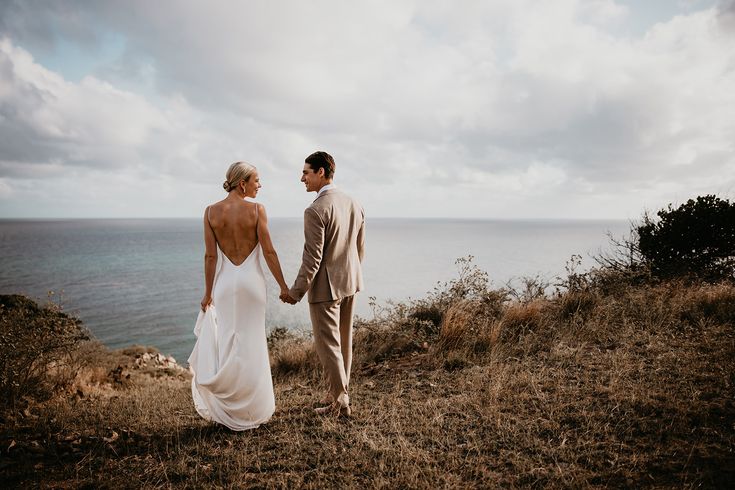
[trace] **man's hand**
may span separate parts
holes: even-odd
[[[294,305],[298,302],[287,293],[289,292],[282,292],[279,297],[285,303],[292,304],[290,305]]]

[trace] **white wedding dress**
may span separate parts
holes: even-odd
[[[241,265],[234,265],[217,246],[218,259],[213,288],[213,304],[204,313],[200,310],[194,331],[198,339],[188,360],[193,375],[192,384],[192,395],[196,410],[204,418],[226,426],[233,430],[243,430],[255,428],[269,420],[275,409],[275,404],[265,329],[266,286],[260,259],[259,243]]]

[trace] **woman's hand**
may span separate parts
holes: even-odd
[[[212,299],[210,295],[209,294],[205,294],[201,302],[201,311],[206,312],[207,307],[211,305],[212,303]]]
[[[284,303],[293,304],[291,305],[296,304],[296,301],[290,296],[288,287],[286,286],[282,286],[281,289],[279,297]]]

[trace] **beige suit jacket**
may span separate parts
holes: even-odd
[[[304,212],[304,228],[305,242],[301,266],[294,284],[289,293],[295,300],[301,300],[308,290],[308,302],[313,303],[338,300],[352,295],[364,288],[361,265],[364,254],[365,230],[364,210],[356,200],[337,189],[328,189],[318,196]]]

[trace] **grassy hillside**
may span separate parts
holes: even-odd
[[[9,486],[94,487],[390,487],[597,486],[733,487],[735,475],[735,285],[649,281],[605,271],[583,276],[570,274],[553,294],[530,282],[522,291],[489,288],[485,275],[461,260],[459,277],[416,302],[376,307],[376,319],[358,321],[355,342],[355,367],[351,390],[355,416],[349,419],[319,418],[311,410],[324,391],[310,339],[278,329],[269,338],[278,409],[270,424],[250,432],[235,433],[199,419],[191,405],[189,373],[148,347],[111,351],[85,337],[82,326],[53,307],[39,308],[20,297],[2,297],[2,383],[10,387],[17,372],[7,368],[30,346],[58,334],[72,339],[37,360],[35,385],[12,387],[13,398],[3,402],[0,441],[0,478]],[[41,331],[34,338],[23,326]]]

